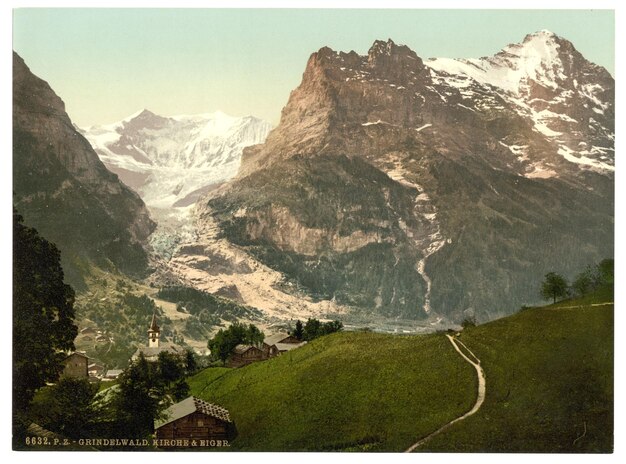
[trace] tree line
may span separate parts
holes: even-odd
[[[265,338],[265,334],[253,324],[245,324],[234,321],[228,328],[219,330],[212,339],[209,340],[207,346],[211,352],[211,356],[214,360],[218,360],[225,363],[237,345],[242,344],[255,346],[261,348]],[[289,330],[289,334],[302,341],[310,341],[321,336],[336,332],[343,329],[343,324],[338,320],[327,322],[322,322],[314,318],[309,318],[304,325],[299,319],[295,324],[295,329]]]
[[[304,341],[310,341],[316,338],[343,330],[343,323],[337,320],[326,322],[322,322],[314,318],[309,318],[304,325],[300,320],[296,321],[294,329],[289,331],[290,335],[294,336],[296,339]]]
[[[561,275],[555,272],[550,272],[546,274],[544,280],[541,285],[540,292],[541,297],[546,300],[552,300],[554,304],[558,300],[573,296],[583,297],[591,292],[606,286],[613,286],[614,282],[614,259],[605,259],[595,265],[589,265],[575,277],[571,284]]]

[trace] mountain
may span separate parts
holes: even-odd
[[[88,139],[106,166],[120,177],[123,182],[138,192],[149,207],[165,208],[189,206],[211,187],[232,178],[238,170],[242,151],[245,147],[263,142],[271,128],[270,124],[252,116],[232,117],[220,112],[187,116],[162,117],[147,110],[143,110],[115,124],[89,127],[83,131],[84,136]]]
[[[605,69],[588,61],[567,41],[548,31],[527,35],[522,43],[509,45],[493,57],[470,60],[430,59],[426,64],[438,74],[437,81],[441,84],[458,88],[464,98],[479,106],[497,109],[497,103],[481,98],[481,89],[485,87],[496,89],[523,116],[532,120],[534,130],[555,141],[558,146],[557,153],[570,162],[580,164],[599,172],[614,171],[614,80]],[[533,171],[526,173],[527,177],[551,175],[549,171],[535,165]],[[508,146],[513,154],[524,157],[524,146]]]
[[[366,56],[323,48],[309,58],[300,86],[291,93],[278,125],[263,144],[245,149],[237,178],[197,203],[198,224],[219,229],[219,237],[285,277],[286,287],[302,289],[315,301],[331,301],[351,308],[352,313],[404,319],[444,318],[459,322],[469,315],[484,320],[498,317],[538,300],[538,285],[545,273],[553,270],[569,276],[586,265],[613,255],[614,195],[614,80],[605,69],[589,62],[567,40],[542,30],[488,58],[475,60],[421,59],[415,52],[390,40],[375,42]],[[190,258],[183,251],[172,259],[177,266]],[[193,260],[203,253],[195,250]]]
[[[138,275],[145,274],[147,266],[146,240],[155,227],[142,200],[119,180],[116,175],[108,171],[88,142],[75,128],[65,110],[63,102],[45,81],[32,74],[21,57],[13,53],[13,177],[14,205],[23,216],[27,225],[34,227],[48,240],[53,242],[60,248],[66,279],[75,286],[81,286],[83,274],[90,263],[108,268],[112,264],[122,271]]]

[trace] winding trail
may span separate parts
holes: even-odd
[[[477,398],[475,403],[471,410],[459,417],[444,425],[440,428],[410,446],[405,452],[408,453],[412,452],[417,448],[435,436],[450,428],[454,424],[461,421],[474,414],[480,409],[484,401],[486,393],[486,384],[485,375],[480,363],[480,361],[468,347],[462,342],[447,334],[446,335],[450,342],[458,353],[469,363],[475,368],[478,380],[478,387]],[[458,344],[460,344],[474,360],[472,360],[460,349]]]
[[[596,303],[583,305],[565,306],[560,306],[549,309],[555,310],[564,309],[581,309],[587,307],[596,307],[603,306],[614,305],[614,302],[605,302],[603,303]]]

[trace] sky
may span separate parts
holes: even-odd
[[[422,57],[479,57],[494,54],[509,43],[521,41],[527,33],[548,29],[571,41],[584,56],[614,73],[614,13],[610,10],[471,10],[239,9],[69,9],[33,8],[13,10],[13,47],[35,74],[47,81],[64,102],[71,118],[78,126],[112,123],[144,108],[165,116],[221,111],[236,116],[253,115],[277,124],[290,92],[299,84],[308,56],[323,46],[366,54],[374,40],[391,38],[397,43],[407,45]]]

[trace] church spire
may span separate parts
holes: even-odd
[[[157,323],[156,311],[153,315],[149,330],[148,331],[149,342],[148,345],[150,347],[159,347],[160,328]]]

